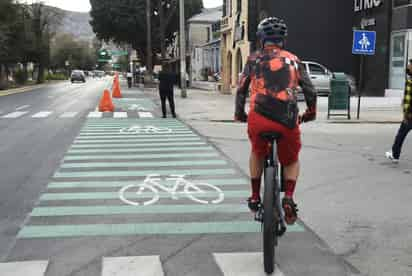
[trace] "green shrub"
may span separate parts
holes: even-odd
[[[14,77],[16,84],[17,84],[21,85],[26,83],[27,79],[27,77],[24,72],[25,71],[19,70],[14,73]]]
[[[53,74],[47,74],[46,76],[46,80],[67,80],[67,78],[65,74],[61,73],[57,73]]]

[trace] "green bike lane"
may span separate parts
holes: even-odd
[[[48,260],[48,267],[45,275],[101,275],[103,257],[138,256],[159,256],[166,275],[223,275],[222,270],[214,259],[213,254],[236,252],[261,252],[261,225],[255,222],[247,207],[245,200],[249,193],[248,180],[230,159],[223,154],[212,144],[183,122],[173,119],[114,119],[102,118],[98,119],[88,119],[40,197],[17,236],[15,245],[8,257],[7,262],[38,260]],[[325,253],[326,246],[320,243],[314,247],[312,234],[301,222],[289,228],[281,243],[280,267],[285,275],[329,275],[325,274],[299,274],[299,271],[308,272],[308,265],[295,268],[294,258],[303,259],[318,249],[322,256],[309,271],[319,271],[321,266],[336,263],[331,271],[345,271],[337,257]],[[157,179],[147,185],[142,185],[148,177]],[[124,198],[136,204],[125,203]],[[177,186],[176,177],[182,181]],[[122,192],[124,187],[131,187]],[[175,186],[176,193],[171,192]]]

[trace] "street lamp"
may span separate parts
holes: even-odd
[[[182,99],[187,97],[186,84],[186,48],[185,27],[185,21],[184,4],[184,0],[180,0],[179,4],[180,6],[180,63],[181,85],[181,95]]]

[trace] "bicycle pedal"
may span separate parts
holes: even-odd
[[[283,226],[279,226],[279,229],[277,231],[277,236],[280,237],[284,235],[286,233],[287,227]]]
[[[261,208],[255,213],[255,217],[254,220],[258,222],[261,222],[262,224],[263,220],[263,209]]]

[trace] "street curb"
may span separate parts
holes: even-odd
[[[0,91],[0,97],[16,94],[18,94],[32,91],[34,90],[43,88],[49,85],[55,84],[64,81],[56,81],[58,82],[54,82],[43,84],[35,85],[31,85],[18,88],[10,89],[2,91]]]

